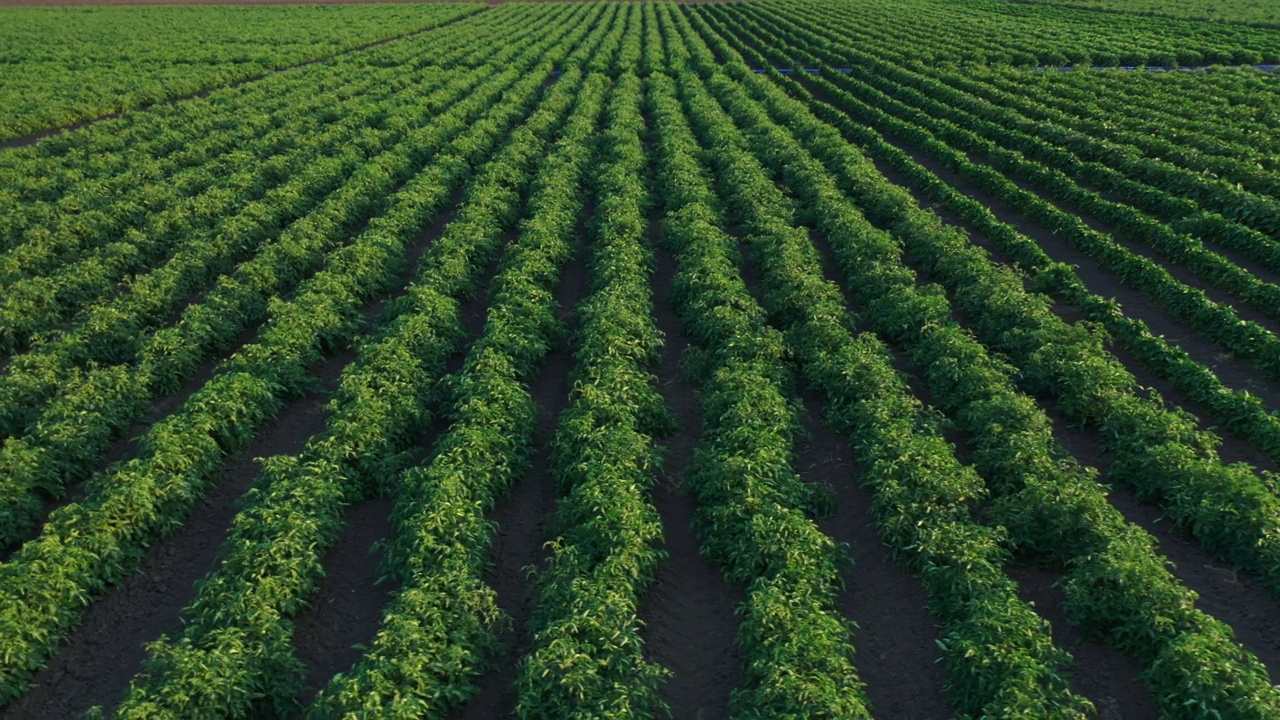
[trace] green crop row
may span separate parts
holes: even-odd
[[[28,543],[0,567],[5,582],[0,601],[0,645],[5,662],[0,668],[0,697],[10,698],[20,692],[29,674],[55,649],[62,634],[75,623],[86,601],[123,577],[138,559],[138,552],[160,534],[177,526],[226,454],[243,449],[286,399],[311,384],[307,371],[328,349],[348,344],[361,323],[360,304],[377,296],[395,281],[404,263],[403,252],[420,226],[442,209],[452,189],[448,183],[466,176],[472,164],[484,158],[505,127],[517,120],[526,107],[515,99],[526,97],[543,78],[529,74],[496,103],[496,112],[453,141],[451,150],[397,193],[399,202],[350,244],[330,256],[325,268],[303,284],[293,299],[269,304],[270,320],[256,342],[240,350],[174,414],[151,427],[140,440],[141,455],[109,471],[86,500],[52,512],[39,537]],[[536,56],[498,76],[503,86],[534,69]]]
[[[1133,377],[1093,339],[1074,332],[1047,309],[1045,302],[1010,301],[1008,294],[980,288],[976,281],[951,274],[954,282],[949,288],[974,319],[973,330],[995,349],[1005,353],[1022,372],[1020,383],[1031,392],[1054,397],[1068,418],[1100,428],[1103,449],[1114,459],[1108,475],[1137,489],[1141,495],[1158,501],[1179,525],[1196,537],[1206,549],[1259,575],[1272,590],[1280,593],[1280,513],[1276,509],[1280,499],[1247,465],[1225,465],[1216,453],[1217,438],[1196,428],[1193,418],[1166,409],[1159,397],[1142,398]],[[921,127],[905,123],[845,92],[839,77],[824,81],[823,91],[842,109],[927,151],[958,172],[965,173],[1004,199],[1021,198],[1014,204],[1034,214],[1059,218],[1058,230],[1075,229],[1086,235],[1085,226],[1034,195],[1019,196],[1024,191],[996,172],[979,173],[967,157],[938,140]],[[932,248],[908,249],[912,260],[930,265],[947,259]],[[1058,349],[1051,353],[1038,348],[1051,340]]]
[[[458,217],[424,255],[417,278],[380,334],[360,346],[360,359],[344,370],[324,432],[310,439],[299,456],[269,458],[264,478],[234,521],[219,568],[201,584],[200,593],[184,614],[188,621],[181,636],[154,643],[146,676],[136,683],[117,716],[129,718],[178,717],[194,714],[210,717],[245,717],[262,704],[283,712],[292,702],[301,668],[293,655],[290,618],[303,608],[322,575],[320,557],[338,536],[344,505],[387,483],[406,459],[402,451],[427,421],[426,405],[448,357],[462,339],[459,302],[475,292],[478,280],[501,246],[503,231],[513,226],[532,162],[571,104],[575,83],[571,79],[548,93],[541,106],[478,173]],[[511,108],[527,109],[537,97],[526,85],[523,96],[509,99]]]
[[[449,108],[400,142],[364,164],[342,188],[270,243],[258,255],[219,280],[199,303],[187,307],[174,325],[141,337],[120,308],[104,314],[106,322],[91,346],[101,353],[115,347],[141,345],[131,359],[127,349],[114,351],[134,364],[110,365],[78,373],[76,346],[50,345],[58,354],[18,356],[0,382],[15,403],[2,405],[12,415],[42,410],[29,435],[8,441],[0,451],[0,516],[7,543],[22,537],[43,506],[45,495],[57,495],[64,486],[90,474],[117,434],[145,413],[149,402],[175,391],[221,350],[267,317],[271,297],[281,294],[319,268],[360,222],[384,208],[390,195],[479,116],[498,96],[505,83],[493,82],[482,72],[457,76],[417,104],[423,113]],[[531,45],[517,45],[536,56],[561,38],[556,32]],[[457,188],[465,169],[455,168],[443,180],[445,189]],[[85,336],[79,331],[64,340]]]
[[[830,242],[851,291],[875,331],[901,345],[939,405],[955,422],[973,450],[975,466],[993,488],[992,516],[1009,529],[1011,541],[1021,554],[1050,561],[1066,571],[1067,608],[1076,620],[1148,665],[1146,678],[1159,704],[1169,716],[1215,712],[1226,716],[1263,718],[1280,711],[1280,693],[1271,687],[1265,667],[1231,640],[1231,629],[1194,608],[1195,595],[1175,580],[1155,550],[1155,541],[1108,504],[1103,486],[1055,445],[1051,422],[1032,400],[1015,390],[1012,368],[993,358],[953,320],[946,297],[927,287],[918,288],[893,236],[872,226],[842,193],[855,197],[883,217],[895,217],[894,233],[910,246],[913,236],[937,235],[942,230],[889,183],[834,130],[817,120],[779,90],[759,88],[774,113],[805,132],[807,145],[822,159],[821,164],[747,98],[740,83],[718,82],[721,98],[750,131],[752,147],[794,192],[804,217]],[[938,275],[964,262],[963,239],[931,247]],[[731,65],[728,73],[747,86],[762,81]],[[970,250],[970,271],[980,273],[981,254]],[[1212,679],[1197,678],[1204,662],[1214,667]],[[981,285],[986,292],[1000,282],[996,272]],[[1005,296],[1017,285],[1004,278]]]
[[[739,155],[741,191],[730,206],[749,231],[748,240],[758,254],[766,301],[772,314],[787,332],[788,344],[807,378],[827,399],[826,414],[838,431],[848,434],[859,459],[859,480],[875,492],[873,507],[882,537],[905,567],[920,575],[943,634],[941,643],[948,670],[950,695],[961,712],[997,717],[1083,717],[1090,705],[1069,691],[1059,669],[1070,657],[1054,645],[1046,623],[1022,600],[1001,567],[1005,559],[1000,533],[975,523],[967,506],[983,496],[980,478],[957,462],[955,455],[890,366],[887,351],[872,335],[854,336],[838,288],[824,280],[818,257],[805,231],[792,225],[790,206],[749,151],[747,142],[708,95],[701,105],[719,156]],[[709,75],[714,90],[721,78]],[[705,60],[700,64],[709,72],[713,66]]]
[[[426,6],[243,8],[4,8],[0,13],[0,61],[7,70],[0,91],[0,139],[6,139],[255,78],[270,72],[349,51],[367,44],[437,27],[483,10],[484,5],[459,3]]]
[[[516,686],[516,717],[547,720],[598,718],[605,707],[611,718],[653,717],[662,706],[655,689],[667,671],[645,660],[638,604],[664,554],[653,547],[663,534],[659,516],[647,495],[658,459],[651,435],[671,429],[649,368],[662,344],[652,316],[651,257],[645,234],[648,193],[643,182],[646,166],[641,113],[642,85],[636,76],[625,72],[618,79],[608,111],[595,185],[595,218],[591,225],[590,294],[577,306],[576,359],[568,408],[560,415],[553,443],[553,468],[562,494],[552,526],[551,553],[545,570],[535,578],[538,598],[532,621],[532,647],[520,663]]]
[[[531,177],[530,164],[541,161],[519,237],[508,247],[493,286],[485,328],[451,383],[451,424],[435,443],[429,463],[403,473],[391,489],[396,501],[386,575],[400,586],[383,613],[381,628],[353,669],[335,676],[320,693],[308,715],[321,718],[442,718],[475,693],[474,678],[487,667],[495,645],[494,628],[503,621],[494,591],[483,580],[495,527],[484,516],[528,468],[537,408],[526,386],[554,343],[560,330],[554,311],[554,289],[573,251],[572,239],[583,201],[579,187],[609,83],[601,76],[572,73],[560,80],[538,116],[527,127],[548,127],[547,120],[574,107],[561,137],[544,158],[538,151],[545,140],[511,145],[521,156],[525,170],[511,166],[507,180]],[[516,219],[519,196],[509,187],[504,197],[495,193],[486,203]],[[502,225],[493,222],[481,233],[495,235]],[[458,225],[460,238],[478,233]],[[616,17],[599,27],[617,25]]]

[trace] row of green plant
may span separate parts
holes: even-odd
[[[1269,456],[1280,460],[1280,420],[1256,395],[1226,387],[1210,369],[1190,358],[1185,351],[1154,335],[1142,321],[1126,316],[1116,303],[1090,293],[1071,268],[1054,262],[1033,242],[1015,229],[999,221],[983,204],[959,192],[919,165],[910,155],[884,140],[875,130],[852,121],[830,107],[818,105],[814,111],[880,159],[914,181],[918,190],[949,208],[993,241],[1024,270],[1031,273],[1035,287],[1080,310],[1085,319],[1102,324],[1116,341],[1155,374],[1170,381],[1181,394],[1210,410],[1219,423]],[[876,109],[849,96],[823,78],[815,78],[813,84],[831,97],[840,99],[851,112],[876,114]],[[966,161],[961,154],[939,142],[924,145],[959,165]],[[795,83],[784,83],[788,90],[807,100],[810,95]],[[1205,436],[1205,441],[1216,444],[1212,436]]]
[[[155,326],[169,321],[191,295],[256,255],[281,232],[341,188],[366,160],[402,140],[408,127],[374,131],[366,125],[377,114],[393,113],[404,124],[420,124],[431,116],[405,107],[406,98],[438,90],[448,79],[440,76],[390,97],[351,100],[345,110],[352,113],[346,120],[314,133],[315,144],[289,151],[271,161],[271,173],[279,184],[265,178],[262,196],[228,212],[200,230],[179,221],[170,231],[182,238],[173,254],[152,270],[136,275],[126,284],[89,303],[68,328],[41,336],[27,352],[14,354],[0,381],[0,436],[20,435],[45,398],[74,370],[93,364],[117,364],[133,356]],[[30,323],[53,324],[66,312],[46,295],[44,313],[28,313],[21,308],[23,297],[13,297],[14,317],[30,318]],[[72,264],[53,277],[37,279],[31,286],[48,285],[89,265],[102,269],[100,256],[88,262]],[[44,379],[44,385],[31,385],[31,377]],[[453,99],[464,97],[465,87]]]
[[[589,72],[607,72],[612,66],[626,34],[627,17],[631,9],[630,5],[610,8],[608,12],[598,20],[602,27],[607,27],[608,31],[601,45],[599,52],[595,53],[582,69]]]
[[[994,84],[1019,94],[1041,94],[1041,102],[1070,113],[1078,106],[1083,117],[1098,107],[1113,120],[1114,127],[1131,127],[1153,139],[1160,138],[1185,147],[1188,151],[1233,158],[1254,159],[1267,174],[1280,169],[1280,160],[1274,159],[1280,143],[1268,130],[1268,119],[1274,117],[1280,103],[1272,99],[1275,75],[1249,69],[1218,68],[1192,73],[1083,73],[996,71],[984,75]],[[1205,122],[1206,115],[1214,118],[1217,122]]]
[[[909,52],[910,61],[934,65],[949,63],[1058,67],[1075,65],[1096,66],[1156,66],[1230,64],[1250,65],[1280,60],[1280,42],[1270,30],[1197,23],[1158,18],[1104,16],[1062,8],[1024,5],[997,0],[903,0],[890,4],[855,3],[814,0],[798,3],[773,0],[763,5],[772,13],[789,17],[816,11],[824,13],[823,26],[839,32],[841,46],[865,45],[893,45]],[[911,23],[901,22],[903,16],[911,16]]]
[[[1166,716],[1198,717],[1203,714],[1263,718],[1280,711],[1280,691],[1272,687],[1264,665],[1232,641],[1231,628],[1194,608],[1195,594],[1174,579],[1153,538],[1110,505],[1092,470],[1082,467],[1055,443],[1051,421],[1033,400],[1015,389],[1015,369],[993,357],[953,319],[950,303],[936,287],[919,285],[894,237],[872,225],[848,198],[854,197],[886,218],[896,214],[895,234],[900,237],[941,232],[941,223],[932,222],[839,135],[776,88],[756,88],[768,109],[805,137],[802,144],[748,96],[742,86],[763,83],[736,63],[726,70],[735,79],[713,78],[711,86],[745,130],[751,148],[795,195],[801,216],[828,240],[862,318],[878,333],[902,347],[914,371],[965,438],[976,467],[992,490],[991,518],[1005,526],[1017,555],[1065,570],[1066,607],[1075,622],[1104,637],[1148,666],[1145,679]],[[933,267],[963,262],[965,239],[958,234],[933,253],[947,252]],[[1003,284],[1019,287],[1007,274]],[[984,291],[999,281],[986,280]]]
[[[1120,145],[1120,161],[1133,161],[1133,148],[1146,156],[1192,171],[1200,177],[1200,192],[1212,192],[1213,185],[1204,181],[1219,178],[1257,195],[1273,197],[1280,194],[1280,177],[1260,165],[1260,155],[1255,148],[1238,143],[1225,144],[1204,132],[1208,127],[1231,121],[1216,114],[1206,116],[1203,109],[1193,111],[1184,97],[1184,89],[1166,83],[1147,86],[1144,93],[1152,100],[1162,102],[1163,112],[1153,117],[1135,117],[1129,103],[1111,95],[1099,84],[1094,84],[1094,96],[1088,99],[1033,95],[1030,85],[1053,73],[1042,73],[1023,84],[1005,73],[995,72],[974,76],[964,76],[944,70],[936,76],[950,86],[976,95],[980,94],[1028,119],[1053,125],[1095,140]],[[1187,131],[1165,137],[1165,123],[1171,116],[1182,116]],[[1232,76],[1222,73],[1196,75],[1206,88],[1215,88]],[[1249,107],[1251,117],[1245,123],[1256,124],[1256,109]],[[1162,175],[1152,174],[1153,185]],[[1122,107],[1129,112],[1116,115]]]
[[[378,41],[427,30],[484,10],[484,5],[459,3],[416,7],[287,7],[252,8],[204,7],[126,8],[5,8],[0,29],[0,60],[6,68],[5,84],[0,90],[0,139],[11,138],[256,78],[273,71],[321,59]]]
[[[1017,0],[1024,2],[1040,2],[1084,8],[1089,10],[1127,14],[1166,16],[1203,21],[1232,22],[1263,27],[1280,27],[1280,10],[1266,3],[1260,3],[1253,0],[1196,0],[1192,2],[1171,2],[1167,0]]]
[[[151,334],[129,326],[123,313],[106,313],[105,318],[120,320],[113,326],[81,328],[50,348],[62,352],[17,356],[0,384],[15,402],[3,417],[24,420],[37,412],[28,434],[8,440],[0,451],[0,537],[7,545],[27,535],[49,497],[58,497],[68,485],[90,476],[119,434],[148,414],[151,403],[179,389],[229,345],[268,317],[272,297],[288,293],[343,247],[361,222],[385,209],[395,189],[410,179],[491,106],[511,79],[471,74],[457,77],[421,102],[423,113],[450,108],[364,164],[347,183],[312,211],[267,242],[259,254],[220,279],[200,303],[186,307],[175,323]],[[116,353],[121,363],[78,369],[82,347]],[[461,170],[445,177],[448,190],[459,186]],[[73,340],[94,340],[88,345]]]
[[[1280,338],[1256,322],[1241,319],[1232,307],[1213,301],[1205,292],[1182,283],[1158,263],[1121,245],[1108,233],[1093,229],[1081,218],[1055,206],[1030,190],[1025,190],[984,163],[967,162],[966,170],[977,169],[971,180],[1099,262],[1105,268],[1116,274],[1121,282],[1151,296],[1179,320],[1187,323],[1224,348],[1247,360],[1269,377],[1280,377]],[[1103,203],[1129,220],[1115,232],[1188,254],[1183,263],[1206,276],[1214,276],[1227,261],[1213,253],[1194,253],[1194,241],[1128,208],[1108,202],[1059,173],[985,138],[950,120],[937,118],[895,98],[908,95],[915,103],[935,105],[931,99],[909,87],[908,71],[881,62],[870,72],[853,75],[832,74],[831,81],[919,130],[939,133],[941,138],[1029,181],[1077,207],[1098,209]],[[1253,289],[1246,295],[1261,304],[1274,288],[1251,277]],[[818,42],[813,33],[791,24],[787,29],[811,49]]]
[[[1215,450],[1220,441],[1211,433],[1197,429],[1194,418],[1168,408],[1148,390],[1149,401],[1140,401],[1136,380],[1099,345],[1089,352],[1113,380],[1106,389],[1092,384],[1082,364],[1059,381],[1038,373],[1025,379],[1028,386],[1057,397],[1063,410],[1075,420],[1115,428],[1106,436],[1109,449],[1127,462],[1111,468],[1110,474],[1131,484],[1150,497],[1175,501],[1180,508],[1174,516],[1197,535],[1218,536],[1218,540],[1205,539],[1210,547],[1222,546],[1217,552],[1266,576],[1274,576],[1273,564],[1265,560],[1275,532],[1266,528],[1274,523],[1274,485],[1265,472],[1260,481],[1245,465],[1223,465]],[[919,166],[912,167],[901,159],[906,172],[932,195],[938,197],[1030,272],[1029,286],[1047,291],[1081,309],[1086,318],[1103,324],[1116,339],[1159,374],[1174,381],[1186,396],[1205,403],[1226,425],[1269,455],[1277,454],[1275,419],[1255,396],[1225,388],[1205,366],[1195,363],[1181,350],[1152,335],[1140,322],[1127,318],[1116,303],[1091,294],[1069,266],[1053,262],[1033,241],[998,220],[982,205],[950,188]],[[1016,325],[994,329],[1002,334],[983,337],[1022,362],[1039,359],[1028,350],[1013,353],[1022,344],[1011,333],[1001,341],[997,339],[1014,327],[1049,324],[1047,337],[1062,336],[1064,324],[1046,308]],[[1165,463],[1152,464],[1153,452],[1167,444],[1191,455],[1180,460],[1166,454]],[[1143,428],[1142,434],[1134,437],[1132,428]],[[1061,371],[1071,371],[1073,366],[1063,363]]]
[[[102,332],[95,338],[89,332],[71,333],[74,339],[91,339],[98,351],[117,353],[125,363],[76,370],[77,346],[52,345],[59,355],[14,358],[9,376],[0,376],[0,384],[14,400],[12,413],[39,411],[29,434],[9,440],[0,451],[0,537],[10,544],[26,535],[49,497],[58,497],[64,488],[92,473],[119,433],[145,416],[152,402],[178,390],[208,362],[267,317],[272,297],[284,294],[322,266],[328,255],[345,244],[361,222],[385,208],[389,196],[490,106],[507,83],[493,81],[492,70],[455,76],[443,87],[414,104],[424,113],[450,108],[377,157],[364,163],[346,185],[230,274],[221,277],[200,303],[186,307],[174,325],[136,337],[118,308],[104,316],[119,323],[81,330]],[[571,24],[565,24],[562,31],[538,37],[534,49],[524,42],[506,47],[523,48],[536,56],[558,41]],[[446,184],[456,189],[462,174],[451,174]],[[135,342],[141,345],[132,357],[126,349]]]
[[[1151,246],[1168,259],[1188,267],[1208,283],[1233,293],[1273,319],[1278,315],[1275,286],[1262,282],[1224,257],[1205,249],[1202,239],[1233,250],[1271,270],[1280,270],[1280,244],[1271,237],[1280,233],[1280,201],[1245,190],[1229,178],[1209,177],[1162,160],[1142,157],[1131,147],[1102,140],[1050,122],[1025,118],[1005,105],[935,90],[932,83],[926,91],[930,98],[945,98],[951,109],[945,117],[963,126],[1089,186],[1123,199],[1122,203],[1105,200],[1101,196],[1076,192],[1067,197],[1057,190],[1063,176],[1040,173],[1031,182],[1073,204],[1078,209],[1114,226],[1117,237],[1127,237]]]
[[[402,500],[410,479],[388,484],[403,467],[413,440],[430,421],[428,405],[449,357],[464,339],[459,305],[477,292],[484,272],[501,252],[505,232],[516,225],[521,197],[536,159],[571,107],[580,77],[554,84],[533,114],[478,172],[458,215],[424,255],[414,282],[390,313],[394,318],[359,348],[359,359],[343,371],[324,431],[310,439],[299,455],[270,458],[264,476],[235,520],[218,568],[201,585],[199,594],[183,614],[187,621],[181,635],[153,642],[145,674],[135,682],[116,715],[123,718],[185,717],[249,717],[265,711],[281,713],[291,709],[304,669],[293,652],[291,617],[304,609],[324,573],[320,560],[339,535],[345,505],[375,491],[392,491]],[[498,320],[504,281],[518,286],[516,298],[529,304],[542,288],[527,282],[530,271],[554,276],[559,263],[540,256],[529,265],[507,261],[497,280],[489,323],[494,342],[539,347],[524,327],[509,324],[517,319],[527,321],[528,304]],[[520,426],[518,412],[510,415],[511,428],[493,427],[505,406],[466,396],[473,366],[464,366],[456,382],[460,407],[482,407],[489,425],[468,427],[506,443]],[[418,497],[397,509],[398,528],[423,528],[402,516],[406,507],[439,506]],[[401,567],[405,559],[398,534],[390,553],[392,566]],[[509,102],[525,110],[538,99],[535,92]],[[474,466],[456,473],[470,483],[478,480]],[[465,456],[496,461],[490,452]],[[548,65],[533,75],[545,78]],[[451,599],[460,600],[462,584]]]
[[[339,102],[394,76],[390,72],[368,77],[364,88],[331,71],[327,65],[314,65],[299,73],[298,84],[279,78],[256,92],[205,104],[195,100],[198,110],[178,104],[188,111],[183,122],[166,131],[168,124],[150,128],[160,136],[150,142],[137,138],[130,146],[101,148],[100,129],[82,130],[76,151],[52,158],[33,152],[13,151],[2,169],[5,185],[0,194],[0,248],[4,249],[5,278],[33,270],[13,262],[15,248],[28,240],[38,241],[59,225],[89,236],[101,230],[119,234],[129,219],[137,220],[139,211],[156,207],[156,201],[189,196],[192,183],[199,180],[199,168],[238,149],[240,144],[263,136],[287,121],[287,116],[300,111],[305,119],[326,103]],[[135,199],[131,214],[121,209],[113,217],[106,213],[125,198]]]
[[[466,177],[511,125],[523,116],[546,75],[546,66],[535,67],[535,55],[499,74],[502,85],[516,84],[495,100],[491,114],[453,141],[449,150],[396,194],[394,206],[373,222],[351,244],[330,255],[325,269],[303,283],[292,300],[269,303],[270,319],[255,342],[238,351],[178,411],[149,428],[141,438],[139,456],[111,469],[95,481],[89,497],[51,513],[40,534],[0,566],[0,658],[0,700],[13,699],[77,620],[87,602],[124,577],[135,566],[142,548],[179,525],[227,454],[242,451],[289,397],[300,393],[315,383],[307,371],[329,350],[349,344],[364,321],[360,305],[378,296],[397,281],[405,262],[405,248],[424,224],[446,206],[453,184]]]
[[[1280,592],[1280,516],[1270,474],[1258,477],[1247,464],[1224,464],[1216,452],[1220,439],[1197,428],[1195,419],[1180,411],[1168,409],[1156,393],[1139,393],[1135,378],[1085,330],[1067,325],[1048,308],[1048,300],[1023,293],[1009,295],[1021,285],[1010,280],[997,292],[980,281],[994,274],[978,270],[991,262],[984,254],[945,254],[922,242],[907,248],[908,256],[943,281],[972,320],[972,330],[987,344],[1006,355],[1021,372],[1020,383],[1028,392],[1053,398],[1069,420],[1097,427],[1102,447],[1112,460],[1107,476],[1134,488],[1140,496],[1158,503],[1179,526],[1195,537],[1206,550],[1260,576],[1272,592]],[[904,138],[953,169],[987,180],[1007,198],[1021,191],[1012,182],[995,172],[977,173],[966,156],[934,138],[921,128],[901,122],[879,109],[859,101],[826,77],[814,82],[835,106],[871,127]],[[901,218],[876,215],[873,206],[867,208],[873,219],[895,225]],[[1059,212],[1037,197],[1025,206]],[[961,268],[942,268],[941,264],[955,257],[962,258]],[[948,236],[929,232],[917,237],[931,239]],[[1020,260],[1031,250],[1009,253]],[[1082,227],[1078,219],[1069,227]]]
[[[582,181],[592,154],[593,136],[610,85],[603,75],[593,74],[585,80],[575,74],[560,81],[563,91],[547,104],[564,112],[577,91],[576,103],[558,142],[541,158],[537,152],[523,156],[524,164],[540,163],[519,237],[509,246],[493,286],[485,328],[451,383],[450,427],[435,441],[430,462],[403,473],[394,486],[393,535],[388,545],[385,576],[400,587],[383,613],[381,628],[356,666],[330,680],[308,713],[315,718],[431,718],[448,716],[477,691],[473,680],[486,669],[496,651],[495,629],[507,621],[484,577],[496,527],[484,517],[529,468],[538,410],[527,385],[563,331],[555,314],[554,291],[574,251],[574,235],[583,205]],[[504,201],[495,196],[490,205],[502,202],[515,220],[519,197],[509,192]]]
[[[694,521],[703,554],[721,570],[727,580],[747,588],[739,610],[738,644],[745,650],[744,686],[732,692],[729,711],[734,717],[870,717],[850,642],[851,626],[833,607],[841,582],[842,551],[809,517],[827,503],[822,489],[806,484],[794,469],[793,444],[798,422],[796,405],[787,397],[789,378],[781,335],[767,326],[765,316],[740,275],[737,242],[722,229],[724,221],[711,181],[701,162],[709,156],[696,142],[677,96],[676,82],[662,73],[649,77],[647,102],[654,125],[658,164],[658,191],[664,202],[663,240],[677,263],[671,293],[686,333],[698,347],[688,361],[696,378],[704,419],[702,433],[684,477],[684,489],[697,499]]]
[[[983,497],[981,479],[957,461],[952,449],[891,367],[887,349],[871,335],[856,335],[837,288],[826,280],[806,231],[792,225],[790,205],[743,145],[744,140],[703,89],[701,103],[718,156],[737,155],[739,189],[730,204],[748,231],[748,240],[759,259],[764,296],[775,321],[787,331],[788,348],[811,384],[825,396],[827,417],[838,431],[849,436],[859,460],[857,479],[875,493],[873,507],[880,533],[900,563],[920,576],[940,624],[942,656],[947,665],[949,694],[960,712],[993,717],[1083,717],[1090,705],[1070,692],[1060,669],[1071,657],[1053,644],[1047,623],[1017,596],[1017,586],[1002,571],[1005,556],[1000,533],[976,523],[967,507]]]
[[[663,44],[659,19],[656,9],[651,3],[643,3],[642,8],[642,31],[643,37],[641,55],[638,67],[639,74],[646,77],[653,73],[663,71],[667,66],[667,59]]]
[[[132,194],[140,186],[197,164],[211,152],[226,152],[226,144],[213,149],[208,146],[240,135],[239,128],[266,130],[277,122],[275,109],[288,107],[296,92],[304,88],[319,95],[351,83],[353,75],[363,75],[374,81],[410,70],[437,69],[454,65],[473,66],[464,61],[468,54],[486,46],[492,53],[496,32],[508,35],[501,22],[505,13],[483,13],[462,24],[441,28],[424,37],[403,38],[359,53],[348,54],[200,96],[103,121],[45,139],[29,147],[16,148],[0,153],[0,229],[1,246],[30,225],[48,222],[67,212]],[[68,207],[58,206],[61,197],[78,191],[84,198]],[[541,16],[528,18],[528,26],[537,25]],[[91,185],[97,192],[84,192]]]
[[[639,602],[664,554],[654,546],[662,537],[662,522],[648,495],[659,459],[652,437],[673,430],[649,369],[663,343],[652,315],[651,275],[652,258],[646,234],[648,201],[641,80],[624,70],[618,79],[609,107],[595,182],[594,218],[590,226],[589,295],[575,308],[575,360],[568,407],[560,414],[553,442],[552,466],[561,497],[549,531],[550,554],[545,570],[534,576],[537,600],[531,623],[532,646],[520,662],[516,684],[516,717],[555,720],[598,718],[605,707],[612,718],[654,717],[663,706],[656,689],[668,671],[645,660]]]
[[[245,147],[197,171],[208,183],[197,183],[196,193],[146,217],[140,226],[98,234],[90,247],[80,247],[81,241],[95,236],[79,233],[78,216],[68,219],[72,229],[28,239],[7,256],[15,268],[27,268],[0,288],[0,351],[21,351],[39,334],[54,330],[86,305],[107,296],[129,278],[169,259],[188,237],[203,241],[215,236],[222,225],[242,207],[267,201],[268,192],[334,148],[344,137],[343,128],[306,133],[305,122],[246,143]],[[359,107],[360,98],[349,98],[342,110],[349,111]],[[58,251],[65,240],[76,247],[67,256]],[[322,184],[310,191],[321,197],[332,188]],[[31,256],[50,252],[44,262]]]
[[[386,104],[375,114],[369,110],[386,101],[392,90],[409,94],[418,82],[413,73],[401,71],[399,79],[363,88],[359,74],[348,74],[356,83],[355,91],[322,97],[318,105],[295,107],[285,121],[266,135],[246,143],[242,138],[235,150],[175,176],[153,178],[154,185],[140,189],[141,195],[97,195],[110,204],[99,211],[90,206],[77,213],[59,212],[56,227],[28,229],[26,241],[0,258],[9,269],[0,304],[0,343],[8,351],[24,348],[33,335],[54,327],[86,305],[111,292],[119,279],[173,259],[171,254],[190,241],[212,239],[229,224],[235,223],[237,213],[273,201],[266,194],[313,161],[352,142],[369,142],[378,132],[407,130],[401,113],[388,113]],[[322,197],[332,188],[321,186],[289,199],[306,204],[309,196]],[[346,127],[351,137],[333,145],[324,142]],[[63,199],[84,206],[78,193]],[[198,182],[183,181],[184,174],[194,174]],[[276,222],[283,227],[289,215]],[[91,187],[88,192],[99,193],[101,188]]]
[[[1205,175],[1162,160],[1142,156],[1131,146],[1110,142],[1039,117],[1028,118],[1012,108],[1020,103],[1037,107],[1038,102],[996,90],[981,81],[947,69],[933,69],[923,73],[902,72],[893,76],[894,81],[910,85],[912,90],[888,94],[916,106],[936,118],[944,118],[1008,150],[1016,150],[1064,175],[1033,168],[1023,174],[1028,181],[1116,228],[1115,234],[1148,244],[1172,260],[1186,265],[1204,280],[1240,296],[1274,319],[1278,312],[1276,290],[1220,256],[1205,249],[1196,236],[1234,249],[1272,269],[1280,268],[1280,245],[1269,237],[1280,232],[1280,201],[1242,189],[1229,179]],[[1065,175],[1112,195],[1172,225],[1168,228],[1129,207],[1075,186]],[[1257,164],[1236,160],[1235,165],[1257,170]],[[838,59],[851,53],[829,53],[825,59]],[[1187,227],[1195,227],[1196,237],[1184,234]]]

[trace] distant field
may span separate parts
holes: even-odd
[[[1275,720],[1280,717],[1280,80],[1280,30],[993,0],[756,0],[718,3],[618,2],[0,10],[0,596],[0,720],[272,720],[785,720],[798,719]]]
[[[217,87],[435,25],[480,9],[481,5],[398,4],[385,6],[355,4],[317,7],[298,5],[253,9],[232,6],[202,7],[0,8],[0,140],[45,128],[63,125]]]
[[[1023,0],[1033,2],[1083,8],[1191,19],[1275,26],[1280,26],[1280,3],[1275,0]]]

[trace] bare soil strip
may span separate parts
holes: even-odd
[[[745,655],[735,641],[738,631],[736,609],[744,599],[742,589],[727,584],[717,568],[704,558],[692,523],[696,500],[683,489],[683,476],[702,430],[702,417],[695,389],[681,377],[681,362],[689,346],[670,295],[676,265],[670,253],[661,248],[660,227],[656,213],[650,217],[651,243],[655,250],[656,270],[653,277],[655,323],[665,337],[658,373],[660,391],[676,422],[677,432],[665,441],[663,470],[654,488],[653,500],[663,522],[664,549],[669,555],[657,567],[656,581],[640,605],[649,659],[669,669],[674,674],[659,690],[675,718],[726,719],[729,694],[742,685]]]
[[[1056,644],[1073,655],[1075,663],[1070,672],[1072,688],[1092,701],[1097,709],[1099,720],[1156,720],[1158,714],[1151,694],[1136,677],[1143,669],[1139,663],[1108,645],[1084,637],[1069,621],[1063,608],[1064,593],[1054,585],[1058,578],[1055,572],[1015,564],[1006,567],[1006,571],[1018,584],[1020,597],[1034,605],[1036,612],[1050,622]]]
[[[537,600],[536,589],[531,582],[530,569],[544,570],[548,556],[543,544],[548,540],[548,521],[554,517],[558,493],[550,459],[554,434],[561,413],[567,407],[574,359],[571,340],[574,312],[579,302],[587,296],[589,286],[582,242],[578,243],[573,254],[567,261],[556,292],[557,314],[564,332],[559,342],[548,355],[528,389],[537,407],[532,463],[529,470],[498,503],[489,518],[499,526],[491,554],[492,566],[484,579],[497,593],[498,605],[511,620],[511,626],[500,635],[503,652],[490,670],[476,680],[480,691],[454,714],[456,718],[482,720],[509,716],[515,708],[511,690],[517,677],[518,663],[530,647],[528,627]],[[589,209],[582,214],[588,218]]]

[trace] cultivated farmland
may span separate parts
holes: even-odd
[[[0,9],[0,716],[158,718],[1258,718],[1280,713],[1280,200],[1280,29],[998,0],[755,0],[704,4],[649,2]]]

